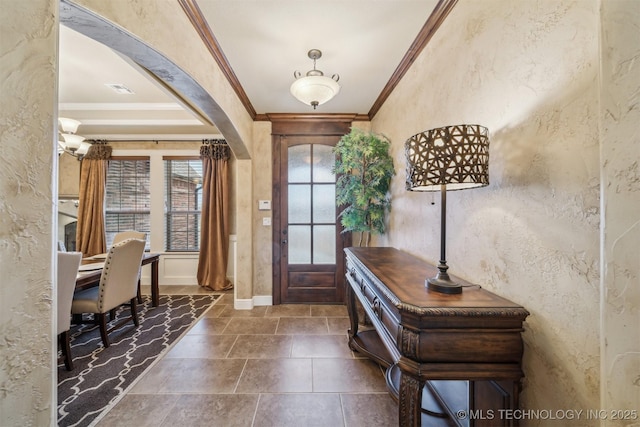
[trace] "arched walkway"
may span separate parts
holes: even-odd
[[[174,62],[141,40],[110,21],[80,6],[63,0],[60,5],[60,23],[101,43],[108,47],[125,55],[152,73],[166,85],[182,95],[189,102],[203,113],[220,131],[229,145],[237,159],[250,159],[250,153],[240,134],[230,118],[211,95],[190,75]],[[170,36],[175,38],[175,33]]]

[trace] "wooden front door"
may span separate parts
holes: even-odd
[[[286,134],[274,135],[274,152],[279,158],[273,160],[278,169],[274,173],[274,303],[344,303],[345,294],[344,247],[348,242],[348,236],[342,234],[335,199],[336,176],[332,173],[335,162],[334,146],[346,131],[341,126],[339,134],[310,135],[306,134]]]

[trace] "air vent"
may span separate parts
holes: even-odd
[[[117,93],[122,94],[134,94],[134,92],[122,84],[104,84],[108,87],[109,87]]]

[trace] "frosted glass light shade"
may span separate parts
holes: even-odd
[[[325,76],[305,76],[294,81],[290,88],[291,94],[297,99],[307,105],[315,106],[324,104],[338,94],[340,90],[340,86],[336,81],[329,77]]]
[[[85,138],[81,136],[72,134],[62,134],[66,148],[72,151],[74,151],[80,148],[81,144],[84,140]]]
[[[59,126],[61,133],[74,134],[76,133],[78,128],[81,123],[80,121],[68,118],[64,118],[60,117],[58,120]]]
[[[84,156],[88,151],[91,145],[89,142],[83,141],[80,145],[78,149],[76,150],[76,154],[79,156]]]

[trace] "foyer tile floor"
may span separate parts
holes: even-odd
[[[397,425],[398,407],[387,391],[383,370],[376,364],[351,351],[347,344],[348,317],[345,305],[286,305],[259,307],[249,310],[233,310],[233,293],[225,293],[220,301],[152,368],[138,382],[116,406],[98,423],[99,427],[130,425],[138,427],[151,426],[208,426],[298,427],[303,426],[333,427],[344,426],[388,427]],[[203,293],[200,287],[161,286],[161,293]]]

